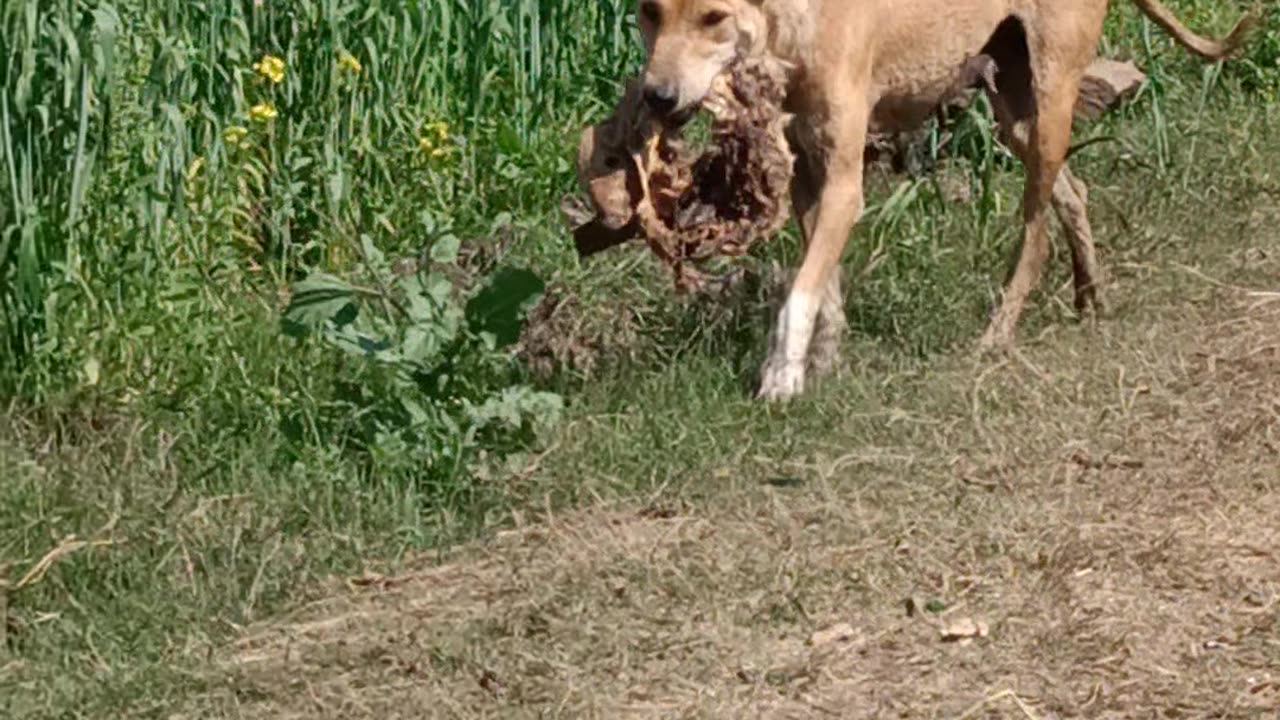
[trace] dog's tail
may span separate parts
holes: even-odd
[[[1195,33],[1182,24],[1174,14],[1158,0],[1133,0],[1146,16],[1172,36],[1180,45],[1193,54],[1207,61],[1219,61],[1231,55],[1242,46],[1251,32],[1257,24],[1258,18],[1253,14],[1247,15],[1240,20],[1227,38],[1218,41],[1206,38]]]

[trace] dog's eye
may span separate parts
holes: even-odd
[[[703,15],[701,21],[702,25],[707,28],[712,28],[717,26],[724,22],[728,17],[727,13],[720,11],[710,11]]]
[[[646,2],[641,5],[641,15],[643,19],[655,25],[659,24],[661,20],[661,8],[657,2]]]

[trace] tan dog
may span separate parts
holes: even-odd
[[[902,131],[920,124],[972,69],[969,58],[986,55],[997,67],[992,101],[1006,142],[1024,164],[1026,178],[1023,202],[1024,232],[1018,259],[982,341],[985,347],[1010,343],[1028,295],[1037,287],[1048,252],[1048,209],[1052,205],[1066,226],[1072,254],[1077,307],[1083,312],[1096,302],[1097,265],[1087,217],[1084,187],[1066,168],[1074,106],[1082,76],[1095,55],[1107,9],[1107,0],[639,0],[639,18],[647,55],[642,95],[649,111],[674,126],[687,120],[706,96],[715,78],[741,54],[770,53],[796,66],[786,110],[797,115],[790,138],[798,160],[792,190],[793,209],[805,239],[806,253],[774,328],[758,394],[767,399],[787,399],[803,390],[807,374],[831,367],[845,323],[838,267],[849,233],[863,212],[863,149],[868,132]],[[1218,43],[1193,34],[1156,0],[1133,0],[1143,12],[1192,53],[1209,61],[1224,58],[1241,43],[1251,23],[1242,21],[1227,39]]]

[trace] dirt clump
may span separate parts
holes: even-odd
[[[636,331],[632,310],[622,306],[610,306],[605,313],[598,307],[591,309],[580,296],[559,285],[552,285],[547,291],[540,302],[530,310],[516,349],[517,356],[537,380],[545,382],[562,370],[569,370],[583,377],[590,377],[603,359],[617,357],[636,344]]]

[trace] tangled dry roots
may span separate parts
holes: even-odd
[[[598,216],[628,216],[650,248],[673,272],[678,291],[700,289],[708,278],[704,263],[718,257],[744,255],[759,241],[778,232],[788,219],[793,157],[784,133],[790,116],[783,112],[787,67],[778,60],[761,58],[740,60],[718,79],[702,108],[711,114],[711,140],[706,151],[696,157],[674,132],[647,118],[642,104],[634,101],[639,83],[630,82],[628,93],[610,121],[612,131],[585,135],[579,167]],[[629,163],[592,163],[589,159],[614,153],[629,158]],[[622,196],[632,207],[619,209],[617,191],[606,197],[601,189],[625,187],[630,190]]]

